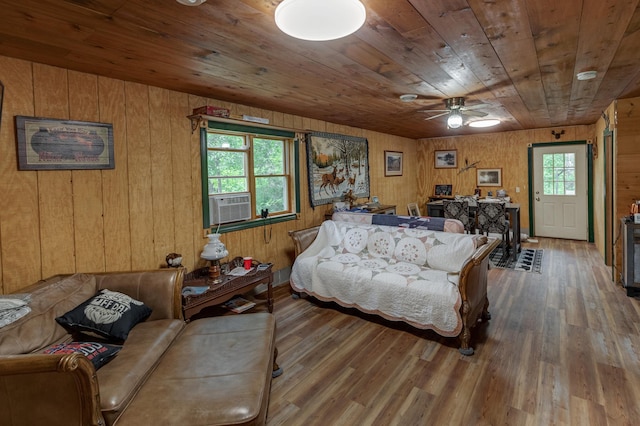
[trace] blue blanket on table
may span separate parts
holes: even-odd
[[[375,214],[369,213],[363,210],[354,209],[350,211],[335,212],[331,218],[335,221],[341,221],[388,226],[408,228],[416,228],[437,231],[460,233],[464,233],[464,227],[460,221],[453,219],[448,219],[440,217],[427,217],[423,216],[419,217],[397,215]]]

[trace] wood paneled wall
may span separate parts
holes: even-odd
[[[483,197],[491,190],[495,196],[497,189],[505,189],[510,197],[521,205],[521,220],[523,232],[528,231],[529,224],[528,179],[528,165],[527,150],[530,143],[552,143],[557,142],[550,130],[566,131],[558,141],[592,140],[594,136],[594,126],[575,126],[495,133],[485,133],[476,135],[419,140],[418,149],[418,197],[422,206],[434,192],[434,184],[452,184],[454,194],[466,195],[473,194],[477,183],[477,176],[475,167],[459,174],[460,169],[467,160],[469,164],[479,161],[477,168],[502,168],[502,187],[481,187]],[[434,169],[434,151],[457,149],[458,169]],[[515,191],[518,186],[521,192]]]
[[[206,240],[202,225],[200,167],[198,131],[192,134],[187,116],[193,108],[207,104],[229,107],[233,114],[267,117],[273,125],[301,129],[330,132],[365,137],[369,140],[371,193],[387,204],[397,204],[400,212],[406,211],[406,204],[416,201],[417,160],[416,141],[306,118],[207,99],[154,87],[102,77],[0,56],[0,79],[5,85],[4,103],[0,125],[0,275],[0,293],[14,292],[42,278],[61,273],[151,269],[162,266],[167,252],[183,253],[183,264],[190,270],[205,263],[198,258]],[[21,115],[113,123],[116,166],[114,170],[64,171],[17,171],[14,115]],[[262,227],[222,235],[231,256],[251,255],[260,260],[273,262],[277,270],[291,265],[294,251],[286,231],[320,224],[330,206],[309,207],[304,146],[301,146],[301,212],[299,220],[272,225],[270,242],[265,242]],[[384,177],[384,150],[404,151],[404,172],[402,177]]]

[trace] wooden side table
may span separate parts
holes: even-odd
[[[183,286],[209,286],[209,289],[204,293],[196,295],[187,295],[182,297],[183,312],[186,321],[190,321],[194,315],[198,314],[202,309],[222,304],[236,295],[246,293],[261,284],[267,284],[267,297],[268,311],[273,313],[273,292],[272,285],[273,279],[272,266],[260,271],[254,265],[253,270],[242,276],[234,276],[225,274],[221,275],[219,283],[214,283],[208,276],[208,268],[203,268],[188,274],[185,278]]]

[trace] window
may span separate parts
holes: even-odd
[[[574,153],[556,153],[554,154],[543,154],[543,188],[544,195],[576,195],[576,176],[575,169],[576,165]]]
[[[252,218],[248,221],[260,218],[262,210],[268,210],[270,218],[295,214],[299,209],[298,202],[297,151],[293,133],[270,128],[256,128],[234,124],[210,121],[207,129],[202,129],[201,137],[202,141],[203,198],[204,228],[215,224],[209,222],[209,198],[216,195],[250,193]],[[234,230],[249,227],[237,223],[230,225]]]

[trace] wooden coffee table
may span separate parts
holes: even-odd
[[[273,292],[272,285],[273,279],[272,266],[260,271],[254,266],[252,270],[245,275],[241,276],[235,276],[224,274],[220,275],[220,282],[216,283],[208,277],[208,268],[203,268],[188,274],[185,278],[183,286],[210,286],[207,291],[198,295],[187,295],[182,297],[182,303],[185,320],[189,321],[204,308],[216,306],[230,300],[233,296],[246,293],[261,284],[267,284],[267,303],[269,313],[273,312]]]

